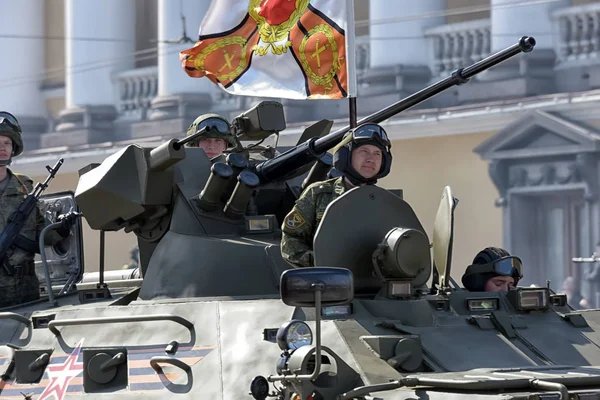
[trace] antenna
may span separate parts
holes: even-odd
[[[187,43],[194,43],[196,42],[187,35],[187,34],[185,17],[182,10],[182,0],[180,0],[180,16],[182,24],[182,35],[179,39],[175,40],[160,40],[154,39],[150,41],[153,43],[157,43],[155,42],[162,43],[176,44]]]

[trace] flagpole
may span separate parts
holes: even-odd
[[[345,40],[346,50],[346,62],[347,70],[348,90],[349,112],[349,125],[351,129],[357,126],[357,98],[356,62],[355,39],[355,28],[354,5],[354,0],[346,0],[346,23],[345,32],[346,36]]]
[[[357,125],[357,114],[356,101],[356,97],[351,97],[347,100],[349,100],[349,125],[351,129],[356,127]]]

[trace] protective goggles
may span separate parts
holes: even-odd
[[[492,272],[498,275],[505,276],[511,276],[515,277],[522,278],[522,262],[520,258],[513,256],[508,256],[487,264],[477,265],[472,265],[473,269],[476,269],[476,273],[485,273]]]
[[[14,116],[8,112],[0,111],[0,125],[5,124],[9,125],[11,128],[20,132],[21,130],[20,126],[18,122]]]
[[[374,124],[365,124],[356,128],[353,132],[352,137],[352,141],[357,142],[375,140],[384,145],[385,146],[391,146],[390,141],[384,129],[378,125]]]
[[[221,119],[216,117],[212,117],[204,120],[197,126],[196,131],[197,132],[203,128],[207,126],[220,132],[220,133],[227,134],[231,131],[228,123]]]

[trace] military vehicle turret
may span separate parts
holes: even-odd
[[[138,236],[140,270],[104,271],[102,258],[98,278],[82,272],[80,224],[66,248],[47,248],[40,265],[47,298],[0,312],[0,397],[43,399],[57,398],[208,399],[270,398],[282,399],[536,398],[594,398],[600,390],[599,314],[595,311],[576,313],[566,305],[565,297],[544,288],[523,288],[507,293],[470,293],[450,285],[455,200],[450,188],[444,188],[431,240],[408,203],[399,195],[371,185],[352,189],[329,204],[314,241],[316,268],[293,269],[280,258],[280,224],[306,184],[323,179],[332,165],[327,152],[339,142],[348,127],[329,134],[333,121],[321,120],[307,129],[297,145],[279,155],[272,149],[240,143],[261,140],[286,129],[281,104],[267,100],[235,119],[232,124],[240,144],[225,157],[209,160],[201,149],[183,146],[195,136],[171,140],[153,149],[133,144],[81,171],[77,191],[47,196],[44,209],[51,216],[72,209],[79,210],[92,228],[101,231],[102,256],[105,231],[125,230]],[[524,36],[519,42],[359,122],[381,122],[517,54],[533,50],[535,39]],[[345,214],[359,215],[366,208],[375,212],[349,226]],[[439,278],[427,285],[433,270]]]

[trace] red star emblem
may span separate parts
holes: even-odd
[[[54,396],[56,400],[63,400],[70,382],[74,378],[83,372],[83,363],[77,361],[81,350],[83,339],[81,340],[67,358],[62,364],[48,365],[47,374],[50,382],[41,394],[38,400],[50,399]]]

